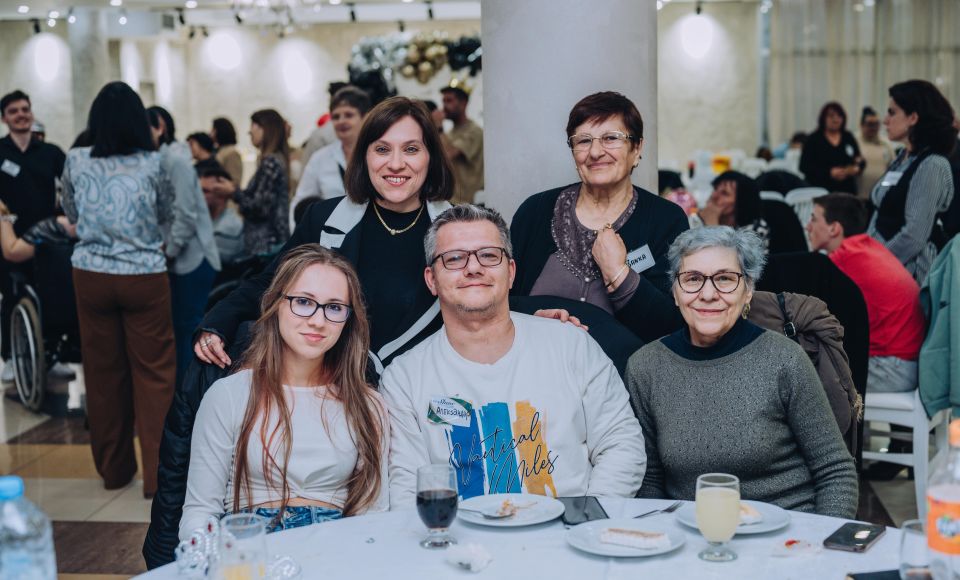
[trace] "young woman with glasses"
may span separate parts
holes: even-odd
[[[626,383],[635,412],[643,428],[648,466],[638,497],[694,500],[698,475],[705,473],[729,473],[740,478],[742,498],[772,503],[783,508],[851,519],[857,511],[858,487],[856,471],[815,368],[800,345],[780,333],[762,329],[746,319],[756,281],[762,273],[766,253],[756,233],[726,226],[707,226],[686,231],[673,242],[668,255],[673,297],[686,324],[684,328],[639,349],[628,362]]]
[[[388,508],[386,465],[388,423],[381,397],[364,378],[370,335],[359,280],[352,266],[343,257],[317,244],[307,244],[287,252],[262,300],[263,313],[256,322],[252,342],[239,363],[240,371],[215,383],[203,398],[194,426],[186,495],[180,527],[180,539],[186,539],[211,516],[248,510],[270,518],[270,532]]]
[[[687,218],[680,207],[630,183],[632,172],[640,163],[643,144],[643,122],[637,107],[626,97],[616,92],[601,92],[586,97],[576,104],[570,113],[567,126],[568,145],[581,180],[577,183],[536,194],[525,201],[514,216],[511,226],[517,269],[513,294],[556,296],[592,304],[606,310],[645,341],[653,340],[677,328],[681,321],[669,294],[670,281],[666,276],[666,250],[676,236],[688,228]]]

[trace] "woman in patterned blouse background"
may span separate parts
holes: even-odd
[[[290,152],[287,140],[287,125],[283,117],[275,109],[263,109],[251,114],[250,141],[259,150],[258,167],[245,189],[230,180],[219,178],[215,185],[215,193],[232,194],[244,219],[244,247],[246,254],[266,256],[275,254],[290,236],[288,219],[290,190],[289,186],[290,164]]]
[[[175,357],[170,294],[161,226],[173,219],[174,190],[164,173],[149,128],[147,114],[138,95],[122,81],[106,84],[91,105],[88,126],[93,146],[71,149],[64,164],[62,205],[68,218],[77,225],[78,242],[72,256],[91,442],[95,464],[106,489],[123,488],[133,479],[138,469],[134,448],[134,426],[139,439],[142,457],[143,495],[151,498],[156,491],[159,448],[164,419],[174,392]]]

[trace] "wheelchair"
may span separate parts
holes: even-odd
[[[33,261],[33,280],[31,284],[22,273],[13,272],[13,293],[11,298],[15,304],[10,321],[11,359],[14,365],[15,384],[21,402],[30,410],[37,412],[43,408],[48,370],[58,363],[80,363],[80,338],[72,276],[71,257],[74,244],[60,243],[38,244]]]

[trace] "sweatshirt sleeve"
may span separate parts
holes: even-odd
[[[786,409],[787,420],[814,481],[817,514],[843,518],[855,518],[858,502],[858,484],[854,461],[845,447],[839,429],[816,371],[806,354],[798,346],[792,352],[784,353],[784,364],[780,376],[780,390]]]
[[[237,416],[237,402],[247,399],[248,389],[237,389],[233,379],[229,378],[217,382],[211,387],[202,400],[195,421],[192,435],[187,485],[179,531],[180,540],[188,539],[195,530],[205,525],[209,516],[219,517],[224,512],[224,501],[228,482],[230,478],[240,417]]]
[[[639,423],[630,408],[629,397],[622,381],[613,364],[598,345],[588,335],[576,336],[578,351],[569,361],[581,370],[583,389],[581,393],[586,423],[586,443],[592,469],[588,484],[587,495],[606,497],[614,496],[633,497],[639,489],[643,480],[646,463],[643,435]]]
[[[410,389],[415,384],[407,372],[393,363],[385,371],[381,380],[381,390],[389,412],[390,422],[389,478],[390,484],[389,497],[390,509],[404,509],[414,505],[416,486],[417,468],[430,462],[427,447],[417,419],[417,413]]]
[[[632,408],[639,421],[643,434],[647,463],[642,485],[636,497],[653,498],[662,498],[666,497],[663,467],[661,463],[657,446],[657,432],[655,418],[651,412],[648,398],[650,390],[651,377],[647,371],[646,362],[651,354],[645,349],[634,354],[628,362],[626,377],[627,390],[629,395]]]
[[[161,152],[161,161],[174,191],[173,216],[166,248],[166,255],[172,258],[178,256],[185,245],[195,236],[199,217],[197,210],[196,200],[203,199],[195,169],[186,157],[177,154],[169,145]]]
[[[378,495],[375,500],[366,511],[366,513],[384,512],[389,509],[389,497],[390,493],[388,463],[388,453],[390,442],[390,421],[386,404],[378,393],[375,397],[377,404],[377,411],[381,420],[381,451],[380,471],[381,483]]]

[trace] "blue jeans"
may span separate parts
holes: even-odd
[[[202,320],[208,297],[217,273],[209,263],[204,259],[199,266],[189,273],[181,275],[170,274],[172,311],[176,348],[176,383],[178,386],[193,356],[192,334]]]
[[[869,358],[868,375],[868,393],[887,392],[909,392],[918,388],[918,361],[910,361],[891,356],[873,356]]]
[[[241,509],[238,513],[253,513],[268,518],[266,532],[271,533],[287,529],[291,529],[328,521],[342,519],[342,510],[319,506],[288,506],[285,510],[283,517],[280,517],[280,508],[257,508],[253,509],[247,508]]]

